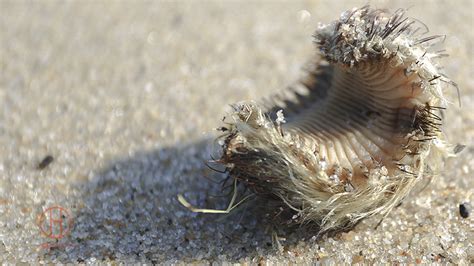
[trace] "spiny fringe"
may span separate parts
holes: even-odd
[[[405,198],[422,177],[425,169],[424,157],[430,156],[432,160],[445,154],[437,149],[438,154],[433,153],[430,149],[423,151],[416,176],[409,174],[400,174],[396,176],[385,176],[383,170],[371,173],[367,187],[359,190],[343,190],[339,187],[335,187],[314,153],[315,144],[285,134],[278,123],[270,120],[254,102],[234,104],[235,111],[232,117],[234,121],[231,125],[224,149],[227,155],[224,155],[222,161],[227,163],[231,173],[234,177],[260,192],[265,191],[276,195],[292,209],[298,212],[299,223],[314,222],[318,223],[322,232],[352,226],[362,219],[377,214],[386,215]],[[257,153],[262,160],[245,160],[245,166],[239,160],[239,156],[245,157],[252,152]],[[257,179],[265,180],[264,184],[259,184]],[[255,176],[255,169],[259,169],[259,176]],[[270,176],[262,179],[266,172]]]
[[[405,136],[407,143],[403,148],[410,159],[402,158],[397,164],[401,170],[389,176],[383,164],[368,171],[366,185],[355,187],[349,182],[342,183],[333,182],[334,176],[328,176],[326,162],[317,156],[318,142],[285,132],[282,126],[285,120],[281,112],[275,122],[267,116],[275,110],[284,109],[289,102],[284,97],[278,96],[278,104],[272,105],[272,101],[261,104],[250,102],[235,104],[231,122],[226,127],[220,163],[224,164],[230,175],[250,188],[258,195],[264,196],[269,195],[276,196],[291,209],[297,213],[295,222],[300,223],[314,222],[320,225],[321,233],[353,226],[362,219],[377,214],[386,215],[406,197],[423,180],[431,178],[440,170],[444,157],[453,155],[457,149],[445,143],[440,127],[441,118],[438,112],[446,103],[442,90],[442,84],[436,81],[442,81],[446,84],[456,85],[443,75],[433,60],[442,56],[437,52],[430,52],[434,41],[441,40],[441,36],[423,37],[427,31],[426,26],[417,21],[404,17],[404,10],[397,10],[393,15],[389,15],[383,10],[372,10],[367,6],[344,13],[339,20],[319,28],[315,36],[323,58],[331,65],[325,65],[301,82],[309,91],[318,81],[314,78],[319,77],[330,80],[333,67],[355,69],[366,64],[388,64],[392,67],[399,67],[405,69],[405,76],[415,72],[419,76],[418,84],[422,91],[422,96],[415,106],[416,116],[410,132]],[[300,106],[294,104],[289,107],[289,112],[297,115],[299,107],[310,103],[302,101]],[[325,93],[325,80],[315,95],[320,99]]]

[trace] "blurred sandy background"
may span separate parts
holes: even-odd
[[[454,90],[448,92],[454,103],[447,112],[446,133],[452,142],[468,145],[460,157],[447,163],[446,172],[419,195],[406,201],[374,230],[379,218],[366,220],[350,232],[318,240],[304,232],[284,234],[280,247],[273,245],[271,236],[264,226],[249,212],[218,220],[215,216],[190,213],[176,202],[176,195],[183,192],[195,205],[225,207],[226,199],[208,197],[219,192],[218,186],[202,177],[223,177],[206,168],[203,161],[210,158],[214,133],[229,104],[244,99],[256,99],[290,83],[301,75],[301,67],[314,52],[311,35],[319,22],[328,22],[338,17],[342,11],[364,5],[367,1],[224,1],[182,1],[176,2],[134,1],[12,1],[0,0],[0,261],[7,262],[200,262],[291,262],[380,263],[389,262],[474,264],[474,233],[473,218],[461,219],[458,208],[461,202],[474,202],[474,144],[473,1],[371,1],[372,6],[392,8],[411,7],[407,14],[426,23],[433,34],[447,34],[445,45],[450,57],[442,60],[446,74],[460,85],[463,107],[457,107]],[[56,204],[68,209],[74,222],[71,234],[57,241],[42,236],[35,221],[44,210]],[[36,166],[47,155],[53,155],[54,161],[42,171]]]

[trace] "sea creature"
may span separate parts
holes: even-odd
[[[428,29],[422,22],[405,16],[406,10],[400,9],[394,12],[365,6],[345,12],[335,21],[318,27],[315,34],[315,42],[320,54],[305,77],[292,86],[260,101],[235,103],[222,139],[222,156],[217,162],[225,166],[227,172],[237,183],[242,183],[259,197],[281,202],[282,206],[297,214],[292,217],[296,223],[316,223],[323,232],[351,227],[362,219],[377,214],[386,215],[405,198],[418,185],[425,184],[440,172],[444,157],[453,155],[454,146],[448,144],[442,131],[443,113],[447,105],[444,89],[452,86],[457,89],[457,85],[442,73],[436,62],[445,55],[443,51],[436,50],[436,45],[445,40],[445,35],[426,36]],[[235,197],[232,202],[227,211],[235,207]],[[190,207],[181,196],[180,201]]]

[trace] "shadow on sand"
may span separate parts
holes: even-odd
[[[62,262],[79,262],[86,261],[92,257],[99,261],[115,260],[124,261],[162,262],[207,260],[211,261],[220,260],[236,261],[244,257],[258,258],[259,256],[279,251],[272,243],[272,230],[267,222],[263,219],[265,211],[251,202],[230,215],[194,213],[183,207],[177,200],[177,193],[183,193],[193,205],[224,209],[228,203],[228,197],[216,197],[212,195],[223,195],[222,186],[208,179],[222,180],[226,176],[209,169],[204,162],[210,159],[212,141],[202,140],[195,143],[164,148],[147,152],[139,152],[131,156],[111,162],[107,168],[101,170],[88,182],[79,185],[84,193],[78,196],[74,210],[75,226],[68,238],[60,240],[68,244],[65,249],[52,249],[44,255]],[[283,235],[287,240],[283,244],[290,245],[298,242],[306,234],[293,232]]]

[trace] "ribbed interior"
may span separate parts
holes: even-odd
[[[367,175],[367,168],[371,168],[376,165],[384,165],[390,173],[397,169],[396,162],[404,156],[403,145],[407,143],[406,135],[413,130],[415,117],[415,105],[420,104],[416,98],[421,92],[420,87],[415,84],[416,75],[407,76],[402,68],[394,68],[388,65],[380,64],[376,66],[362,63],[354,68],[342,68],[325,65],[317,70],[307,79],[301,83],[307,89],[306,93],[297,92],[293,97],[278,95],[265,102],[268,107],[273,102],[270,113],[282,109],[288,122],[283,127],[284,131],[315,140],[319,145],[317,152],[321,160],[327,161],[329,174],[345,171],[355,177]],[[297,91],[296,86],[288,91]]]

